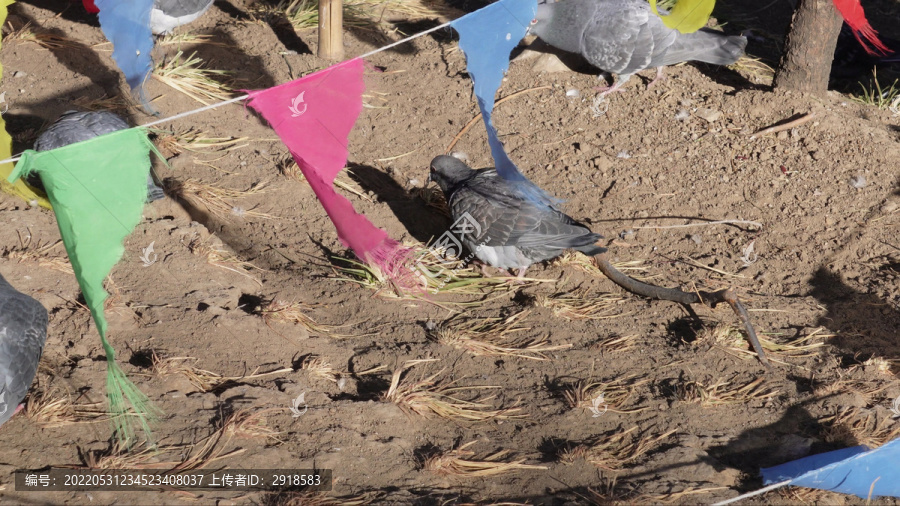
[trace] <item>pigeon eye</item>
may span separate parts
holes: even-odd
[[[535,18],[531,20],[530,24],[533,25],[537,24],[538,20]]]

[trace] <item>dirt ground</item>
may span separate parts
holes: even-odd
[[[900,435],[891,404],[900,394],[900,155],[897,116],[832,90],[822,97],[772,92],[770,76],[746,66],[731,69],[686,64],[667,69],[667,80],[647,91],[648,70],[592,113],[597,77],[590,68],[540,73],[533,66],[547,57],[524,57],[514,61],[497,97],[515,96],[497,107],[494,121],[512,159],[538,184],[564,201],[567,212],[603,235],[617,265],[657,284],[699,291],[733,287],[746,303],[775,368],[768,372],[750,351],[729,308],[695,308],[701,322],[673,303],[642,300],[572,259],[531,267],[529,284],[494,283],[492,292],[399,299],[389,286],[360,282],[340,259],[351,259],[308,185],[291,174],[286,148],[260,119],[234,104],[166,124],[156,138],[169,162],[154,165],[171,197],[149,205],[111,276],[110,336],[124,370],[163,412],[153,427],[157,452],[139,446],[126,455],[112,447],[105,407],[105,365],[99,338],[66,261],[53,213],[0,194],[0,272],[10,283],[47,306],[51,321],[42,366],[22,413],[0,428],[0,496],[7,503],[228,504],[449,504],[506,502],[539,504],[710,503],[761,487],[758,470],[803,456],[859,444],[878,445]],[[350,137],[350,169],[339,177],[356,209],[399,241],[425,242],[446,230],[451,220],[420,191],[431,157],[443,153],[477,112],[462,54],[448,29],[372,56],[364,109]],[[23,37],[3,40],[5,120],[20,152],[30,147],[44,125],[71,107],[116,107],[125,87],[94,17],[63,1],[26,0],[11,6],[11,25],[66,38],[49,49]],[[334,491],[316,495],[298,491],[16,492],[12,472],[70,466],[171,468],[187,461],[206,468],[333,468]],[[178,32],[211,35],[208,41],[182,44],[212,69],[229,70],[237,88],[266,88],[328,65],[315,57],[316,30],[292,30],[276,19],[254,14],[253,0],[219,0],[206,16]],[[748,53],[771,58],[791,13],[785,2],[775,2],[759,26],[760,12],[741,13],[737,2],[719,2],[727,30],[754,29]],[[483,421],[467,421],[411,411],[416,383],[429,379],[453,398],[482,402]],[[853,504],[853,498],[803,489],[782,489],[757,499],[756,503]],[[153,78],[146,87],[165,117],[202,105]],[[488,476],[460,476],[447,459],[456,456],[528,465]],[[480,120],[454,146],[477,168],[492,165]],[[398,33],[353,28],[346,33],[346,54],[356,56],[400,37]],[[187,181],[236,191],[219,211],[176,189]],[[486,339],[510,349],[530,344],[531,354],[475,355],[476,345]],[[778,134],[752,136],[760,129],[808,112],[813,120]],[[180,154],[171,134],[231,139],[218,146],[182,140]],[[409,35],[439,23],[429,18],[391,24]],[[408,367],[398,386],[407,404],[386,400],[393,373]],[[883,1],[869,16],[883,23],[897,6]],[[132,107],[117,110],[135,124],[153,119]],[[301,393],[309,410],[295,418],[289,408]],[[152,242],[157,261],[146,267],[140,256]],[[158,46],[156,60],[174,56],[179,46]],[[710,224],[716,220],[746,220],[760,224]]]

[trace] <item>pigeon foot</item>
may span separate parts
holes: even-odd
[[[663,73],[664,67],[657,67],[657,73],[655,78],[647,85],[647,89],[649,89],[659,82],[666,80],[666,78]]]

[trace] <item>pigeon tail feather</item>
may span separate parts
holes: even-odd
[[[575,248],[572,248],[588,256],[592,257],[605,252],[608,251],[607,248],[602,247],[591,244],[593,245],[589,245]]]
[[[743,56],[748,40],[742,36],[733,36],[723,37],[721,33],[710,30],[701,30],[690,34],[681,35],[669,49],[666,54],[663,65],[671,65],[686,61],[698,61],[718,65],[731,65]]]

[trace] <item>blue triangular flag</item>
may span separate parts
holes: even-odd
[[[506,153],[491,119],[496,93],[509,66],[509,55],[525,35],[537,9],[537,0],[500,0],[458,19],[450,24],[460,35],[459,46],[466,55],[467,70],[473,81],[475,94],[487,130],[488,140],[498,174],[506,180],[523,182],[522,189],[537,201],[548,204],[558,202],[531,183],[519,170]]]
[[[151,54],[154,42],[150,27],[150,15],[155,0],[94,0],[99,11],[98,15],[102,32],[113,45],[113,58],[125,76],[129,85],[145,109],[152,114],[157,114],[150,106],[144,94],[143,85],[153,69]]]
[[[885,496],[900,497],[900,439],[896,439],[880,447],[870,451],[864,445],[811,456],[774,467],[761,469],[765,485],[789,480],[791,485],[855,495],[862,498]]]

